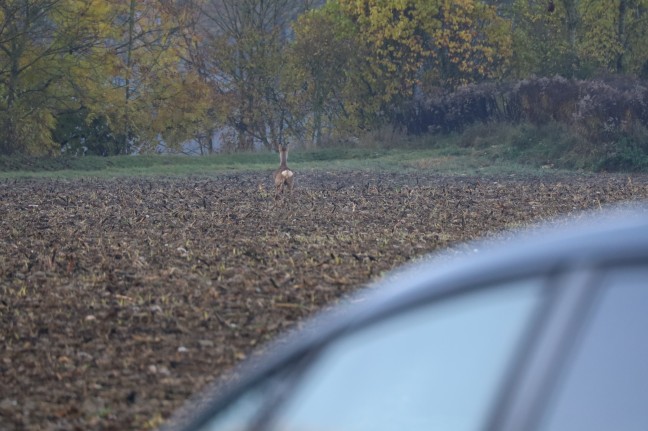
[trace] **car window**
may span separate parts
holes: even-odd
[[[254,383],[241,394],[233,399],[229,404],[219,411],[203,425],[197,429],[201,431],[242,431],[250,429],[257,419],[266,413],[268,408],[272,408],[274,401],[280,397],[289,383],[301,369],[300,360],[286,365],[273,373],[262,378]]]
[[[486,419],[506,369],[539,301],[541,280],[528,280],[503,287],[466,294],[412,310],[344,337],[330,346],[306,373],[275,420],[272,429],[278,431],[326,431],[437,430],[454,431],[479,429]]]
[[[267,378],[250,388],[237,398],[216,416],[200,429],[205,431],[210,430],[226,430],[231,431],[247,429],[248,424],[252,418],[259,414],[262,408],[273,395],[273,387],[277,384],[275,378]]]
[[[644,403],[648,396],[648,268],[619,270],[612,272],[602,280],[604,287],[594,306],[585,331],[575,346],[575,350],[559,380],[559,384],[552,398],[540,429],[553,431],[568,430],[622,430],[626,431],[645,430],[648,426],[648,406]]]

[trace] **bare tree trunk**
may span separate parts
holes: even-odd
[[[616,72],[621,74],[624,70],[623,59],[624,61],[624,52],[626,48],[626,34],[626,20],[627,4],[627,0],[620,0],[619,5],[619,12],[617,32],[617,37],[621,46],[621,51],[617,54],[616,63]]]
[[[214,128],[209,128],[206,133],[207,133],[207,139],[206,137],[207,143],[207,153],[210,154],[210,155],[214,153],[214,135],[215,131]]]
[[[130,120],[130,109],[131,87],[132,55],[134,39],[135,10],[136,0],[131,0],[130,3],[129,15],[128,40],[126,66],[125,94],[124,117],[124,133],[122,145],[122,151],[126,154],[130,154],[130,137],[131,133]]]
[[[22,34],[23,30],[18,28],[18,22],[11,22],[9,34],[12,38],[10,42],[9,61],[9,75],[7,81],[6,106],[6,116],[4,120],[2,141],[0,144],[0,148],[4,154],[12,154],[17,150],[18,136],[16,120],[16,102],[18,98],[18,93],[20,74],[20,62],[25,48]],[[27,10],[26,21],[29,21],[29,14]]]
[[[578,5],[578,0],[563,0],[567,16],[566,24],[567,28],[569,47],[570,50],[569,55],[571,64],[572,76],[578,69],[577,39],[578,27],[580,24],[580,18],[577,7]]]
[[[322,128],[322,121],[324,105],[324,101],[320,90],[320,86],[316,82],[315,97],[313,108],[313,123],[312,138],[311,136],[312,143],[315,147],[319,146],[321,142]]]

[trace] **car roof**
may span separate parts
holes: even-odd
[[[237,394],[263,376],[270,374],[283,364],[294,361],[340,334],[402,310],[446,296],[460,294],[486,284],[497,283],[522,276],[545,275],[575,268],[592,268],[648,259],[648,205],[644,203],[630,203],[608,209],[576,214],[518,230],[504,232],[488,239],[470,242],[425,257],[391,272],[382,279],[350,296],[341,304],[312,318],[300,329],[286,334],[274,341],[263,355],[252,358],[240,366],[241,380],[224,385],[219,384],[200,395],[201,412],[195,413],[190,426],[182,429],[191,429]]]

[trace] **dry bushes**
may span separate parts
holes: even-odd
[[[465,86],[452,92],[442,91],[419,98],[408,113],[400,118],[401,126],[411,133],[439,132],[443,133],[462,132],[475,124],[528,125],[538,128],[553,126],[567,138],[554,143],[555,147],[562,147],[562,160],[555,161],[569,167],[578,166],[602,170],[648,170],[648,85],[640,80],[618,77],[608,79],[588,80],[567,79],[557,76],[552,78],[542,77],[527,79],[514,83],[498,84],[488,83]]]

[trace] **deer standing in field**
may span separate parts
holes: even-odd
[[[286,186],[292,195],[294,176],[294,172],[288,168],[287,163],[287,146],[283,145],[280,148],[280,165],[278,169],[274,172],[275,194],[275,199],[278,199],[279,195],[283,193]]]

